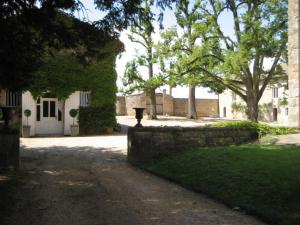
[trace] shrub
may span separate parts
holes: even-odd
[[[232,127],[238,129],[245,129],[245,128],[257,131],[257,132],[260,138],[266,135],[281,135],[285,134],[294,133],[296,132],[296,128],[289,127],[283,126],[273,126],[263,123],[258,123],[250,121],[227,121],[223,122],[218,122],[208,126],[221,127]]]
[[[116,126],[115,111],[115,107],[114,103],[109,105],[105,105],[101,107],[96,107],[92,106],[88,107],[80,107],[79,112],[79,124],[80,134],[86,135],[87,134],[98,134],[105,133],[107,128]]]
[[[28,126],[28,119],[31,115],[31,110],[27,109],[25,110],[24,111],[24,115],[26,116],[27,120],[27,125],[25,126]]]
[[[76,109],[72,109],[69,111],[69,115],[73,118],[73,126],[75,123],[75,119],[78,114],[78,110]]]

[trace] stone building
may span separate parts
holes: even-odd
[[[267,87],[259,103],[259,121],[268,122],[276,122],[284,124],[288,124],[288,117],[289,113],[288,104],[288,90],[286,85],[276,85]],[[238,96],[231,91],[227,89],[225,92],[219,95],[220,118],[229,119],[246,119],[247,115],[245,114],[246,106],[245,102]]]
[[[156,93],[156,104],[157,114],[159,115],[180,116],[184,117],[187,115],[188,105],[188,100],[185,98],[174,98],[168,94],[164,91],[163,93]],[[145,114],[148,114],[150,110],[150,99],[148,95],[144,94],[139,94],[127,96],[118,96],[116,105],[117,115],[128,115],[132,116],[135,115],[134,107],[141,107],[146,108]],[[196,99],[196,108],[198,117],[219,117],[218,99]]]
[[[300,11],[299,4],[300,6],[299,0],[289,0],[288,13],[289,15],[288,34],[289,39],[288,44],[288,49],[289,53],[288,64],[289,86],[289,124],[293,126],[300,126],[300,110],[299,97],[300,91],[299,87],[300,77],[300,67],[299,69],[300,64],[299,62],[300,58],[300,54],[299,50],[300,46],[300,37],[299,39],[300,32],[300,28],[299,17]]]

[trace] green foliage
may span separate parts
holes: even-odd
[[[168,74],[168,84],[172,86],[178,85],[203,86],[209,87],[212,91],[220,93],[224,90],[219,84],[205,74],[205,68],[208,69],[214,66],[213,62],[209,60],[209,56],[213,55],[212,49],[218,49],[217,42],[213,39],[208,39],[206,35],[210,29],[211,23],[209,19],[202,16],[199,10],[199,1],[190,1],[184,0],[177,2],[176,7],[175,14],[177,22],[177,27],[170,28],[166,31],[161,33],[162,41],[158,44],[160,59],[164,73]]]
[[[30,117],[31,115],[31,110],[27,109],[25,111],[24,109],[24,114],[26,117]]]
[[[231,106],[232,108],[232,112],[235,113],[240,113],[238,112],[243,113],[246,111],[246,106],[240,102],[233,102]]]
[[[288,105],[288,97],[285,96],[279,99],[279,105],[283,107],[287,107]]]
[[[73,118],[75,118],[78,114],[78,110],[76,109],[72,109],[69,111],[69,115]]]
[[[100,48],[96,48],[97,54],[102,58],[93,58],[82,61],[73,55],[72,51],[67,49],[59,51],[52,50],[50,56],[50,52],[44,56],[43,64],[35,74],[34,80],[30,87],[30,91],[35,98],[44,94],[46,90],[50,92],[62,100],[68,99],[69,95],[76,91],[91,91],[92,97],[92,104],[95,106],[99,106],[110,103],[114,103],[115,99],[115,94],[117,90],[116,85],[116,81],[117,77],[115,69],[115,59],[120,50],[115,48],[119,41],[116,40],[108,42]]]
[[[115,113],[116,111],[115,106],[114,104],[110,104],[108,105],[104,105],[100,107],[93,107],[95,106],[87,107],[80,107],[79,112],[79,124],[80,134],[84,135],[88,135],[101,134],[106,132],[106,128],[115,127],[116,125]]]
[[[295,146],[252,145],[242,145],[240,146],[228,146],[205,148],[201,148],[188,151],[183,151],[171,157],[160,159],[143,167],[149,171],[167,178],[195,191],[206,194],[209,196],[227,204],[230,208],[240,207],[243,212],[255,215],[263,219],[270,224],[283,225],[292,225],[299,224],[300,218],[300,197],[299,193],[300,177],[298,174],[300,173],[300,148]]]
[[[180,82],[187,82],[194,85],[198,83],[211,88],[215,91],[221,91],[225,89],[229,89],[238,95],[246,102],[247,108],[246,112],[249,119],[255,121],[258,119],[258,103],[262,96],[268,84],[287,80],[287,75],[280,64],[286,62],[287,56],[287,24],[288,20],[287,5],[287,0],[246,1],[238,0],[207,0],[191,2],[186,0],[177,2],[176,9],[177,22],[184,35],[179,35],[176,28],[165,33],[164,36],[164,42],[162,50],[166,50],[167,54],[163,54],[169,58],[170,66],[170,75],[179,76],[184,79]],[[226,18],[233,22],[234,33],[230,36],[225,33],[220,21],[223,17],[226,12]],[[270,67],[265,66],[266,59],[272,59]],[[228,15],[232,16],[230,19]]]
[[[266,135],[281,135],[285,134],[294,133],[297,131],[296,128],[289,127],[283,126],[273,126],[263,123],[259,123],[251,121],[226,121],[222,122],[218,122],[210,125],[208,126],[221,127],[232,127],[238,129],[243,128],[254,130],[258,132],[259,137],[262,137]]]
[[[137,90],[146,92],[147,93],[153,92],[157,88],[164,84],[164,78],[161,73],[154,72],[154,65],[158,63],[158,59],[157,50],[153,39],[155,15],[150,8],[153,7],[154,1],[150,0],[143,0],[139,6],[144,10],[145,16],[137,20],[136,24],[130,27],[130,32],[128,37],[131,42],[136,43],[142,48],[145,53],[138,52],[135,58],[126,64],[126,69],[124,75],[122,79],[124,88],[122,90],[125,94],[129,94]],[[148,76],[140,74],[139,69],[139,68],[143,67],[148,67]]]

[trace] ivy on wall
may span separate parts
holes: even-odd
[[[80,133],[82,135],[97,134],[106,133],[106,128],[112,128],[116,126],[115,111],[115,104],[107,104],[100,107],[96,107],[92,106],[88,107],[80,107],[79,112],[79,118],[78,118]]]
[[[71,49],[66,49],[58,51],[54,50],[49,51],[44,57],[44,63],[34,75],[34,81],[31,85],[29,90],[35,98],[42,96],[46,93],[50,93],[61,100],[66,100],[74,91],[91,91],[91,106],[79,109],[79,125],[81,134],[97,134],[105,132],[106,128],[115,126],[116,122],[115,115],[115,105],[117,88],[116,84],[117,76],[115,69],[115,63],[117,55],[123,50],[123,45],[119,40],[113,39],[109,39],[105,45],[95,49],[93,57],[86,57],[82,59],[74,55]]]
[[[49,51],[44,57],[44,63],[35,74],[34,80],[29,89],[34,97],[42,96],[46,92],[50,92],[55,95],[58,99],[63,100],[67,99],[74,91],[91,91],[92,99],[92,106],[101,106],[114,103],[116,99],[116,93],[117,89],[116,84],[117,75],[115,69],[115,62],[117,54],[122,50],[115,47],[119,41],[115,40],[113,41],[109,41],[106,45],[101,48],[97,49],[99,58],[93,59],[81,59],[72,55],[72,51],[67,49],[59,51]]]

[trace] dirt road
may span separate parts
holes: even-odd
[[[126,145],[126,136],[101,136],[103,137],[53,138],[34,138],[22,140],[22,169],[25,173],[22,184],[17,191],[16,197],[17,203],[9,220],[9,224],[14,225],[157,225],[191,225],[195,224],[204,225],[261,225],[264,224],[251,217],[243,215],[207,198],[135,168],[126,163],[125,149]]]

